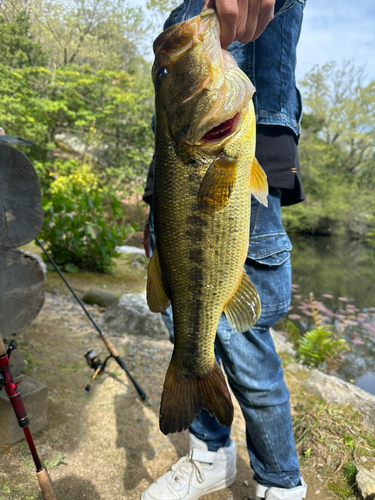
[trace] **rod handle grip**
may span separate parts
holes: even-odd
[[[101,335],[101,337],[103,341],[114,358],[120,357],[119,356],[119,354],[116,349],[108,338],[103,332]]]
[[[39,483],[42,494],[43,500],[57,500],[57,499],[53,490],[51,482],[47,473],[46,469],[42,469],[36,473]]]

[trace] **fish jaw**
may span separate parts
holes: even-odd
[[[196,17],[173,26],[164,31],[154,42],[155,60],[152,72],[156,98],[156,108],[165,113],[169,131],[172,137],[192,145],[203,146],[208,143],[219,143],[236,132],[241,123],[242,112],[247,106],[255,90],[247,76],[239,69],[235,60],[229,53],[220,47],[220,27],[216,12],[212,9],[208,9]],[[210,131],[233,120],[231,127],[226,127],[227,134],[215,137],[204,138]]]

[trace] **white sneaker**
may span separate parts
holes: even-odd
[[[307,487],[302,477],[301,478],[301,485],[290,489],[279,488],[273,487],[269,488],[257,483],[256,490],[256,500],[302,500],[306,498],[306,491]]]
[[[206,443],[198,439],[192,434],[190,434],[189,448],[190,450],[188,455],[180,459],[177,463],[173,465],[171,470],[166,473],[149,486],[142,495],[141,500],[196,500],[207,494],[224,488],[230,485],[235,481],[236,473],[236,447],[234,441],[227,447],[222,447],[216,452],[209,452]]]

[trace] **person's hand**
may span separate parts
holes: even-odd
[[[144,238],[142,242],[143,246],[144,246],[145,252],[147,257],[150,258],[150,242],[149,231],[149,227],[147,223],[146,224],[144,228]]]
[[[259,37],[274,16],[274,12],[275,0],[205,0],[203,10],[210,8],[215,8],[219,19],[221,31],[221,44],[223,48],[227,48],[235,39],[243,43],[247,43],[254,40]]]

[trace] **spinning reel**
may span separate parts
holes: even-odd
[[[112,357],[113,357],[111,353],[106,359],[105,359],[103,363],[102,362],[97,354],[94,349],[89,349],[83,354],[86,359],[88,366],[95,371],[94,374],[91,379],[91,383],[93,382],[99,373],[104,371],[108,360]],[[87,384],[85,388],[86,391],[89,392],[91,388],[91,384]]]

